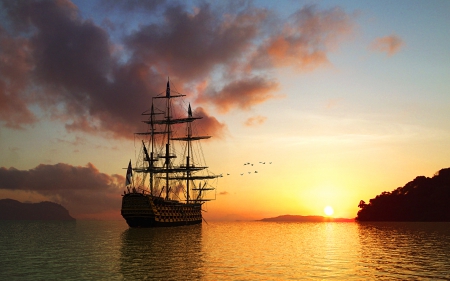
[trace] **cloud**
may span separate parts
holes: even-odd
[[[106,212],[119,212],[121,204],[121,194],[124,189],[125,177],[118,175],[108,175],[99,172],[93,164],[89,163],[84,167],[58,163],[60,164],[50,165],[41,164],[33,169],[27,170],[18,170],[14,168],[0,168],[0,194],[4,191],[10,195],[12,190],[20,194],[37,194],[39,198],[45,197],[49,200],[60,204],[67,208],[73,217],[94,217]]]
[[[248,1],[244,5],[213,3],[201,3],[193,8],[186,7],[183,2],[163,1],[104,1],[99,3],[104,7],[97,12],[110,11],[100,20],[106,27],[96,24],[92,19],[84,19],[76,6],[68,0],[53,1],[49,0],[31,1],[1,1],[2,12],[0,16],[0,119],[9,128],[23,128],[38,121],[37,115],[30,109],[37,107],[42,114],[39,118],[50,118],[64,122],[68,132],[80,131],[119,138],[133,138],[132,132],[140,131],[140,113],[150,108],[151,98],[164,90],[167,75],[188,98],[202,103],[203,122],[209,124],[209,131],[225,136],[226,126],[207,114],[212,106],[224,114],[234,110],[246,110],[277,97],[278,82],[273,75],[273,70],[278,67],[294,67],[298,69],[312,69],[319,65],[328,63],[327,55],[353,28],[352,16],[338,8],[322,11],[314,6],[308,6],[297,11],[286,22],[276,16],[274,11],[255,7]],[[146,16],[139,25],[132,28],[125,21],[121,23],[115,18],[107,18],[108,14],[128,15],[141,10],[146,11]],[[209,82],[206,87],[194,87],[205,82]]]
[[[205,135],[214,136],[214,138],[217,138],[222,139],[225,137],[225,133],[229,131],[228,130],[226,124],[220,123],[216,118],[209,115],[207,113],[202,107],[199,107],[194,110],[194,117],[200,117],[203,119],[199,119],[198,123],[198,127],[201,128]]]
[[[227,195],[230,193],[226,191],[222,191],[224,192],[220,192],[219,195]]]
[[[370,44],[370,49],[374,51],[387,53],[386,54],[389,56],[391,56],[398,52],[404,45],[404,41],[401,38],[396,35],[393,34],[388,36],[377,38]]]
[[[23,125],[31,124],[36,121],[34,114],[29,110],[28,105],[30,98],[26,91],[26,86],[29,73],[33,66],[33,60],[30,53],[30,45],[28,40],[23,38],[17,39],[13,38],[5,29],[0,26],[0,120],[5,121],[5,126],[10,128],[23,129]]]
[[[209,102],[215,105],[221,113],[226,113],[232,109],[237,108],[243,110],[248,110],[253,106],[259,104],[276,97],[274,93],[278,87],[278,82],[270,81],[262,77],[250,77],[232,81],[218,91],[210,90],[198,98],[200,102]]]
[[[166,0],[154,0],[150,1],[134,0],[103,0],[100,2],[100,6],[104,9],[110,11],[115,9],[119,9],[123,11],[129,12],[142,10],[143,9],[147,11],[153,11],[168,1]]]
[[[251,127],[263,124],[266,121],[267,117],[261,116],[256,116],[249,118],[244,122],[245,126],[250,127]]]
[[[341,98],[336,98],[334,99],[330,99],[326,102],[325,107],[327,109],[332,109],[337,107],[342,103],[343,99]]]
[[[321,11],[315,6],[307,6],[295,12],[284,25],[281,30],[277,30],[266,39],[263,44],[259,45],[251,62],[251,68],[257,68],[264,69],[268,68],[290,66],[302,71],[309,71],[325,64],[329,64],[327,53],[335,48],[340,41],[352,34],[354,27],[353,20],[354,16],[348,14],[340,8],[335,8]]]
[[[86,144],[86,139],[78,136],[77,137],[76,135],[75,140],[71,141],[63,139],[57,138],[56,139],[57,142],[60,143],[71,144],[69,145],[77,146]]]
[[[209,4],[203,3],[192,12],[188,12],[182,5],[168,6],[164,13],[164,22],[160,24],[154,24],[144,25],[136,32],[127,37],[125,43],[139,61],[151,62],[153,67],[161,73],[170,73],[170,76],[176,75],[177,79],[197,79],[208,75],[218,66],[225,66],[231,63],[236,63],[250,48],[259,31],[260,25],[266,16],[266,12],[258,9],[249,9],[237,14],[220,15],[217,11],[213,11]]]

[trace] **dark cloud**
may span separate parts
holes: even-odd
[[[253,9],[247,10],[243,13],[220,15],[214,12],[209,4],[202,4],[196,9],[195,13],[189,12],[181,5],[168,7],[164,13],[165,19],[164,24],[151,24],[143,27],[137,32],[128,37],[126,41],[128,48],[134,52],[135,58],[141,61],[148,61],[161,73],[175,74],[178,79],[193,80],[208,76],[215,67],[223,66],[241,59],[241,54],[245,54],[252,46],[252,42],[258,34],[260,25],[267,15],[264,11]]]
[[[33,113],[29,110],[28,105],[31,98],[27,94],[26,89],[28,74],[31,70],[33,66],[33,60],[30,51],[30,45],[28,40],[23,38],[17,39],[13,38],[5,29],[0,26],[0,120],[4,120],[6,126],[12,128],[23,128],[23,125],[35,123],[36,119]]]
[[[120,9],[120,10],[128,12],[141,11],[153,11],[162,6],[168,1],[166,0],[101,0],[100,4],[99,6],[109,11],[116,9]]]
[[[60,163],[55,165],[49,165],[41,164],[33,169],[27,170],[18,170],[14,168],[0,168],[0,190],[22,191],[40,194],[51,201],[59,203],[68,209],[72,215],[80,217],[93,216],[106,212],[117,211],[121,204],[121,195],[125,180],[123,176],[100,173],[96,167],[90,163],[83,167]]]
[[[203,122],[209,126],[209,130],[224,137],[226,126],[207,114],[207,106],[215,105],[223,114],[233,109],[245,110],[276,97],[278,83],[269,73],[274,67],[285,66],[309,67],[327,61],[326,54],[335,43],[352,28],[351,17],[339,9],[320,11],[313,7],[308,7],[296,12],[281,31],[276,29],[275,19],[271,11],[256,8],[247,2],[234,2],[222,5],[202,3],[189,11],[184,2],[162,1],[112,1],[100,2],[116,13],[145,10],[149,18],[155,15],[161,21],[143,22],[134,29],[124,29],[121,40],[109,33],[118,28],[109,17],[101,20],[107,29],[103,28],[90,19],[83,19],[77,7],[68,0],[14,1],[5,0],[0,3],[3,10],[0,29],[0,119],[10,128],[21,128],[38,120],[30,108],[37,104],[48,117],[65,122],[67,131],[82,131],[92,134],[108,134],[117,137],[133,138],[133,132],[140,131],[140,113],[150,108],[151,97],[163,91],[168,75],[188,97],[202,103]],[[203,93],[198,91],[204,80],[209,82]]]

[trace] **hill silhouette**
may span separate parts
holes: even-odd
[[[283,215],[281,216],[269,218],[264,218],[259,221],[272,222],[353,222],[354,220],[355,219],[339,218],[328,217],[318,216],[311,216],[291,215]]]
[[[439,171],[431,178],[423,176],[419,176],[402,187],[400,187],[391,192],[383,192],[370,200],[367,205],[362,199],[358,206],[360,208],[355,219],[358,221],[418,221],[422,222],[441,221],[450,221],[450,168],[446,168]]]
[[[62,206],[56,203],[46,201],[38,203],[22,203],[18,201],[11,199],[0,199],[0,220],[76,220],[70,216],[68,210]]]

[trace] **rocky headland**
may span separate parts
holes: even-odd
[[[16,200],[10,199],[0,199],[0,220],[63,220],[74,221],[75,219],[71,217],[67,209],[60,205],[56,203],[46,201],[38,203],[22,203]]]

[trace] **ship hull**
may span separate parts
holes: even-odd
[[[201,204],[186,204],[171,200],[165,200],[162,198],[140,193],[130,193],[123,195],[121,214],[130,227],[170,227],[197,224],[201,224],[202,222]]]

